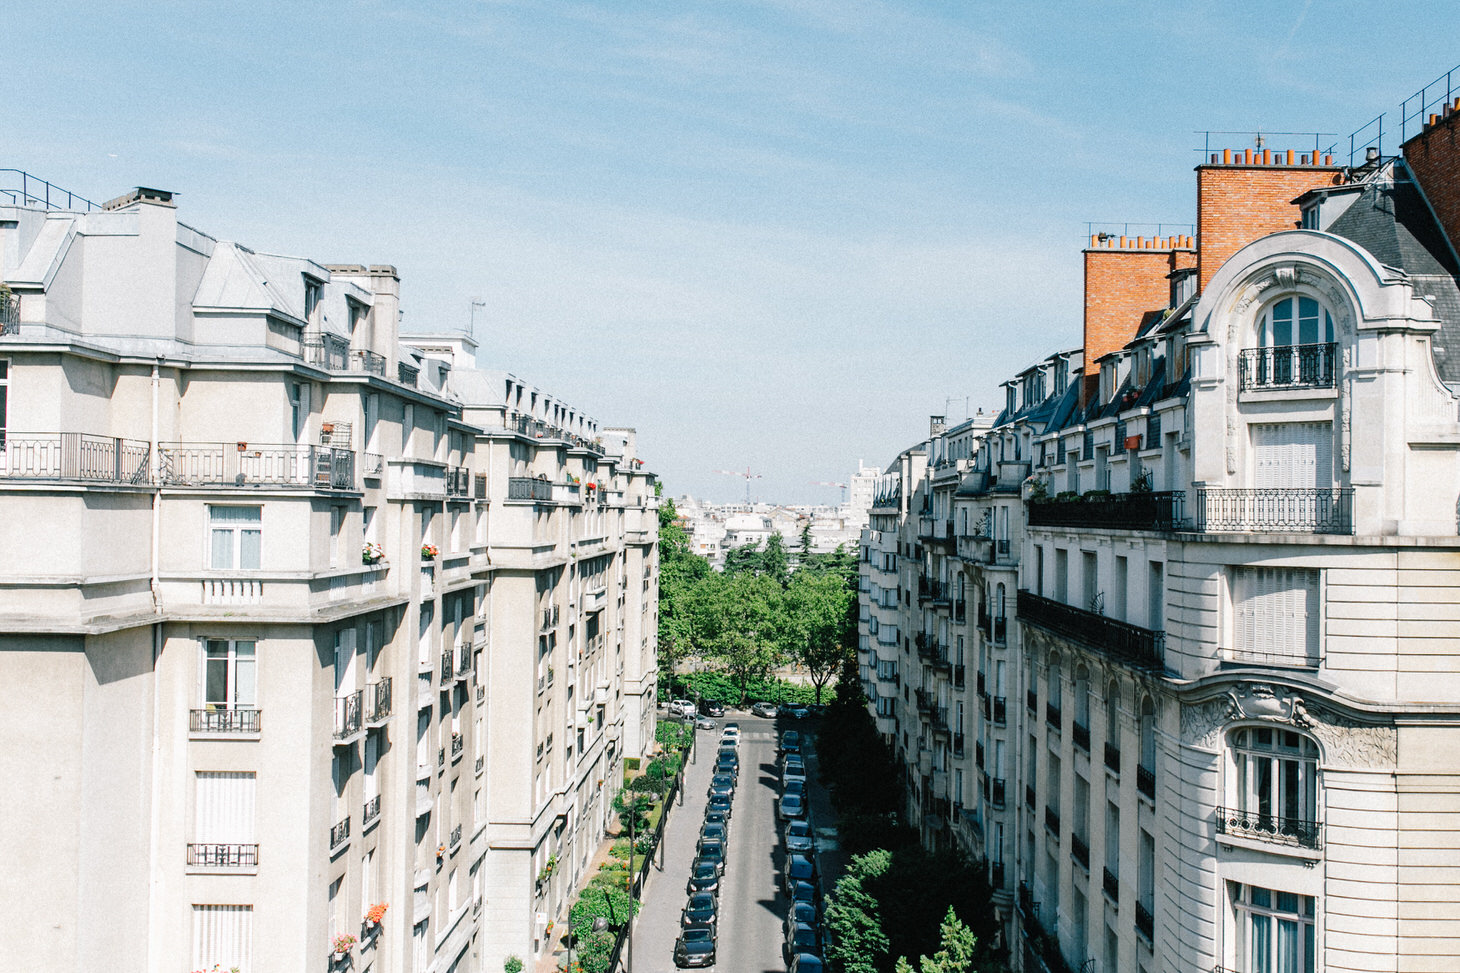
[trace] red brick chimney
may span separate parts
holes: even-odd
[[[1431,114],[1422,132],[1402,145],[1403,159],[1428,200],[1452,246],[1460,249],[1460,122],[1460,97],[1453,104],[1446,106],[1441,113]]]
[[[1198,288],[1203,291],[1212,277],[1238,249],[1270,233],[1298,228],[1302,217],[1293,200],[1308,190],[1338,183],[1342,176],[1331,155],[1300,154],[1290,150],[1247,149],[1236,152],[1225,150],[1211,156],[1209,164],[1198,165]]]
[[[1170,296],[1169,273],[1180,266],[1189,266],[1192,252],[1191,237],[1174,236],[1167,238],[1122,237],[1102,234],[1092,236],[1089,247],[1084,250],[1084,361],[1091,364],[1103,356],[1124,346],[1134,337],[1145,311],[1168,307]]]

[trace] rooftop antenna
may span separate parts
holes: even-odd
[[[473,299],[470,301],[469,322],[469,334],[475,340],[475,315],[477,308],[486,308],[486,302],[478,299]]]

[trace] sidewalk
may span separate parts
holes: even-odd
[[[619,838],[607,834],[589,861],[584,873],[568,901],[568,908],[577,901],[578,896],[590,880],[599,873],[601,865],[612,858],[611,851],[612,845]],[[544,954],[532,968],[533,973],[554,973],[563,967],[567,959],[566,945],[557,937],[558,941],[552,950]],[[553,917],[554,932],[561,930],[564,936],[567,932],[568,916],[565,911],[562,915]]]

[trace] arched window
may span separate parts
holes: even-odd
[[[1154,701],[1148,696],[1144,696],[1141,701],[1139,720],[1140,746],[1140,768],[1154,774],[1156,757],[1155,722],[1156,717]]]
[[[1334,331],[1331,314],[1314,298],[1303,296],[1283,298],[1268,306],[1259,323],[1259,344],[1263,347],[1332,343]]]
[[[1075,669],[1073,691],[1074,721],[1088,733],[1089,725],[1089,711],[1090,679],[1088,670],[1084,665],[1080,665]]]
[[[1278,300],[1267,306],[1258,320],[1257,335],[1259,348],[1243,353],[1240,365],[1241,387],[1261,389],[1332,387],[1336,380],[1333,321],[1330,312],[1312,297],[1290,296]]]
[[[1223,830],[1248,836],[1316,847],[1318,832],[1318,749],[1313,740],[1297,731],[1268,727],[1244,727],[1233,731],[1228,738],[1231,775],[1227,790],[1230,807],[1222,817]]]

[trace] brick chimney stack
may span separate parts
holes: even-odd
[[[1084,252],[1084,361],[1093,363],[1103,356],[1124,346],[1133,338],[1145,312],[1169,306],[1170,298],[1169,274],[1176,269],[1190,266],[1193,255],[1191,236],[1178,236],[1155,238],[1129,237],[1100,234],[1091,236],[1090,245]]]
[[[1452,246],[1460,250],[1460,121],[1460,97],[1452,104],[1444,106],[1441,112],[1431,114],[1422,132],[1405,143],[1401,149],[1405,162],[1430,204]]]
[[[1331,155],[1296,153],[1292,150],[1246,149],[1236,152],[1229,150],[1211,154],[1210,163],[1198,166],[1198,286],[1202,291],[1217,271],[1238,249],[1268,234],[1300,227],[1301,213],[1292,200],[1310,190],[1338,183],[1343,178]]]

